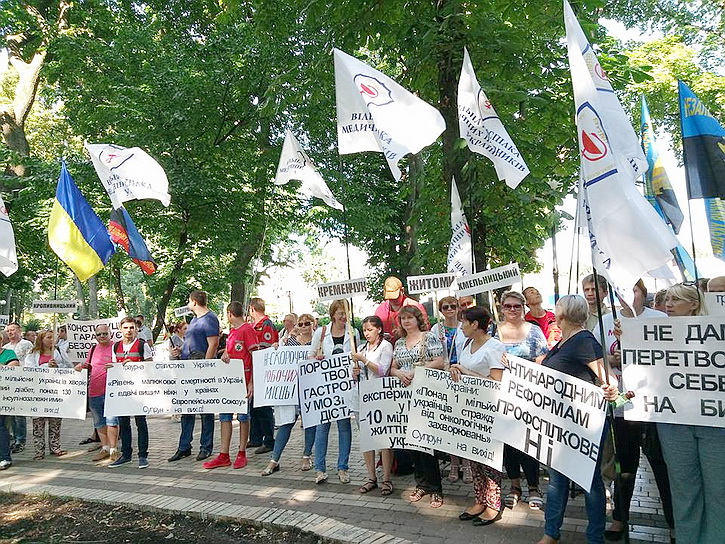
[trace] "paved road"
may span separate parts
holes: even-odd
[[[473,501],[472,485],[444,481],[445,505],[439,509],[431,509],[425,499],[412,505],[405,499],[414,487],[412,476],[394,477],[395,493],[383,499],[378,490],[361,496],[356,489],[367,479],[355,432],[350,467],[351,485],[340,484],[333,469],[327,484],[314,484],[314,471],[302,472],[299,467],[302,450],[302,431],[296,427],[281,460],[281,470],[268,478],[260,475],[268,460],[268,455],[254,455],[250,449],[250,463],[243,469],[221,468],[207,471],[191,457],[170,464],[166,460],[175,450],[180,425],[171,418],[150,418],[150,468],[139,470],[134,462],[115,469],[90,461],[93,455],[77,443],[91,431],[91,423],[64,419],[62,431],[63,447],[70,452],[66,457],[35,461],[31,450],[15,455],[13,468],[0,473],[0,491],[40,493],[104,502],[226,518],[245,518],[259,523],[295,526],[334,541],[386,544],[409,542],[436,544],[444,542],[511,543],[536,542],[543,532],[543,512],[530,510],[523,501],[513,510],[506,510],[501,521],[485,528],[458,521],[458,514]],[[632,506],[633,540],[648,542],[668,542],[669,538],[653,478],[643,459]],[[567,543],[583,543],[586,523],[581,495],[569,503],[562,540]],[[335,465],[337,436],[333,424],[328,455],[328,467]],[[238,446],[238,433],[234,429],[232,451]],[[198,448],[198,421],[194,447]]]

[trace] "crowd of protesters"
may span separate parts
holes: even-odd
[[[550,367],[604,388],[606,399],[613,400],[622,388],[619,349],[620,319],[704,315],[703,287],[681,283],[650,297],[641,279],[634,287],[634,300],[621,301],[618,317],[607,305],[609,291],[604,277],[591,275],[582,279],[582,295],[567,295],[559,299],[553,312],[545,309],[540,292],[534,287],[499,295],[494,320],[488,308],[476,305],[473,297],[444,297],[437,302],[440,317],[432,328],[425,307],[406,295],[402,282],[393,276],[385,281],[384,300],[375,313],[362,320],[363,341],[351,323],[347,301],[337,299],[329,307],[329,324],[320,326],[312,314],[286,314],[281,331],[276,330],[261,298],[252,298],[247,306],[234,300],[226,308],[229,331],[223,335],[218,317],[209,307],[205,291],[193,291],[187,299],[192,321],[182,320],[170,326],[166,347],[170,359],[201,359],[242,360],[250,408],[244,413],[220,415],[219,451],[213,458],[216,416],[202,413],[197,459],[205,469],[245,468],[250,447],[257,455],[272,454],[261,475],[266,477],[280,470],[280,460],[301,411],[293,406],[285,424],[275,428],[275,416],[271,407],[254,407],[253,351],[277,346],[309,346],[308,357],[322,359],[340,353],[351,353],[354,380],[372,380],[387,376],[397,377],[405,388],[411,385],[416,367],[425,367],[449,371],[454,382],[467,374],[501,381],[508,353]],[[721,490],[725,481],[725,465],[718,456],[725,446],[724,428],[627,422],[619,409],[605,426],[592,488],[585,492],[588,543],[620,540],[626,532],[641,448],[651,464],[673,543],[716,543],[725,535],[725,506]],[[543,469],[537,460],[506,444],[503,473],[461,456],[450,455],[448,481],[472,484],[476,501],[458,516],[481,527],[499,521],[506,510],[524,500],[532,510],[545,509],[545,534],[538,544],[558,543],[571,483],[566,476],[548,467],[548,488],[541,485]],[[80,444],[89,444],[93,461],[115,469],[133,461],[131,417],[104,417],[107,370],[114,365],[153,359],[153,338],[141,315],[120,320],[121,341],[112,342],[108,325],[98,325],[95,330],[96,343],[75,370],[88,369],[88,406],[93,422],[93,435]],[[433,509],[444,503],[441,455],[419,451],[363,451],[367,478],[357,490],[362,494],[378,491],[383,497],[394,493],[393,467],[410,465],[417,485],[407,498],[414,503],[426,498]],[[0,364],[70,368],[65,328],[24,335],[18,322],[4,328]],[[326,456],[331,423],[304,429],[304,449],[299,464],[302,471],[315,470],[314,481],[320,485],[328,481]],[[32,424],[34,458],[66,455],[61,446],[61,418],[33,417]],[[24,451],[27,432],[25,417],[0,415],[0,471],[12,466],[11,454]],[[339,483],[348,484],[353,427],[350,417],[336,421],[338,443],[336,468]],[[173,463],[191,455],[196,415],[181,415],[179,445],[166,462]],[[149,467],[147,417],[134,415],[137,438],[138,469]],[[230,454],[234,418],[238,423],[238,450],[233,460]],[[606,495],[615,497],[610,528],[606,528]],[[725,277],[709,281],[709,291],[725,291]],[[504,474],[511,483],[502,490]],[[383,479],[378,480],[377,456]]]

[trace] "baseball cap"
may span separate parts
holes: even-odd
[[[396,299],[400,296],[400,292],[403,286],[401,280],[396,277],[392,276],[386,279],[384,283],[384,299],[388,300],[392,300]]]

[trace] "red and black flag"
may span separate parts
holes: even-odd
[[[108,230],[112,240],[116,244],[124,248],[128,255],[141,269],[145,274],[150,275],[156,271],[157,266],[146,245],[130,217],[124,206],[113,210],[110,217]]]

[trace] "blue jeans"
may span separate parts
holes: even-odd
[[[8,430],[6,426],[6,416],[2,415],[4,416],[0,416],[0,461],[11,461],[10,443]]]
[[[339,449],[337,467],[338,470],[348,470],[348,465],[351,448],[352,433],[351,424],[351,420],[348,418],[337,421],[338,435],[338,443]],[[315,452],[314,465],[316,471],[326,472],[326,456],[331,423],[324,423],[317,426],[314,447]]]
[[[107,426],[106,418],[104,417],[105,395],[93,397],[89,397],[89,406],[92,416],[93,416],[94,426],[95,429],[101,429]]]
[[[588,544],[603,544],[606,521],[606,501],[605,490],[600,470],[602,445],[609,426],[605,425],[604,433],[600,442],[599,456],[596,462],[591,491],[585,494],[585,508],[588,520],[588,525],[585,533]],[[545,510],[545,534],[556,540],[560,539],[560,531],[563,521],[569,494],[570,482],[569,478],[549,467],[549,484],[547,494]]]
[[[253,407],[253,399],[250,399],[249,402],[251,418],[250,429],[250,434],[249,441],[253,444],[261,444],[270,448],[274,447],[274,430],[275,424],[273,408],[271,406],[257,407]]]
[[[281,455],[289,440],[293,428],[297,420],[297,414],[294,422],[283,425],[279,427],[275,438],[273,451],[271,457],[271,461],[279,462]],[[315,426],[304,429],[304,446],[303,455],[307,457],[311,456],[316,437],[316,428]]]
[[[130,420],[132,416],[119,416],[119,436],[121,440],[121,452],[123,457],[131,459],[133,449],[131,445],[132,440],[131,425]],[[137,430],[138,446],[138,453],[139,457],[148,457],[148,444],[149,440],[146,416],[140,415],[134,416]]]
[[[725,464],[722,456],[725,449],[725,428],[657,423],[657,429],[671,485],[675,530],[678,544],[718,544],[722,542],[725,534],[725,496],[722,491],[725,484]]]
[[[27,429],[27,422],[25,416],[8,416],[12,427],[13,444],[20,444],[24,445],[26,443]]]
[[[214,425],[215,419],[214,414],[200,414],[201,422],[200,451],[205,451],[210,454],[213,450],[213,445]],[[179,441],[178,450],[183,451],[187,451],[191,450],[191,443],[193,439],[193,434],[195,423],[195,415],[191,414],[185,414],[181,416],[181,433]]]

